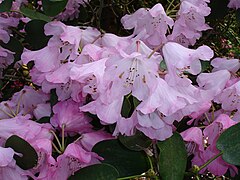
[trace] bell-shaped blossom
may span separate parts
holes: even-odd
[[[174,22],[171,18],[167,16],[163,7],[160,3],[159,3],[150,9],[147,9],[141,8],[131,15],[125,15],[121,20],[122,23],[125,29],[130,29],[134,28],[133,36],[137,36],[137,39],[143,40],[145,43],[151,46],[157,46],[163,44],[167,41],[166,36],[168,26],[172,27],[174,23]]]
[[[224,70],[224,69],[229,71],[233,73],[236,73],[240,68],[240,60],[238,59],[232,59],[220,58],[216,58],[211,61],[211,65],[214,67],[212,71]]]
[[[205,31],[211,28],[206,24],[205,23],[205,16],[208,16],[210,13],[210,9],[205,1],[195,1],[183,0],[180,5],[180,9],[178,12],[178,16],[176,20],[174,25],[172,34],[168,37],[169,40],[174,41],[180,43],[182,42],[178,40],[180,36],[182,40],[183,38],[184,43],[182,45],[188,46],[189,45],[194,45],[197,39],[201,38],[201,31]]]
[[[80,5],[81,6],[86,4],[84,3],[87,3],[91,0],[85,1],[87,0],[69,0],[67,3],[67,4],[63,12],[62,11],[59,15],[58,14],[56,18],[59,20],[72,20],[79,17],[80,10],[79,12]]]
[[[50,121],[53,126],[59,129],[63,129],[64,127],[64,131],[67,133],[80,133],[87,132],[91,129],[91,125],[89,124],[90,120],[84,113],[79,110],[79,103],[74,102],[73,100],[69,99],[69,100],[61,102],[58,102],[53,108],[53,112],[54,114]]]
[[[157,108],[158,111],[162,113],[166,116],[168,116],[174,113],[180,109],[181,109],[187,105],[187,101],[188,97],[186,97],[182,94],[177,91],[172,87],[167,84],[163,79],[159,78],[157,82],[157,86],[153,93],[149,96],[147,100],[143,101],[137,108],[139,110],[144,114],[150,113],[154,112]],[[189,100],[195,101],[197,101],[196,100],[192,98]]]
[[[40,90],[35,90],[31,87],[30,86],[26,86],[19,92],[14,94],[11,101],[15,103],[16,105],[16,110],[15,114],[17,115],[19,113],[23,114],[23,115],[35,113],[35,111],[38,107],[40,104],[40,106],[47,103],[46,102],[49,100],[49,95],[45,94]]]
[[[240,111],[240,80],[238,77],[238,82],[237,82],[231,86],[224,89],[214,100],[215,102],[223,104],[222,105],[222,109],[223,109],[227,111],[231,111],[238,110],[239,113]]]
[[[147,136],[152,139],[163,141],[168,138],[171,137],[173,131],[172,124],[168,124],[168,123],[166,120],[165,122],[161,113],[157,111],[154,112],[149,114],[143,114],[140,112],[137,113],[138,124],[136,126],[137,129],[142,132]]]
[[[1,17],[0,15],[0,39],[5,43],[7,43],[10,39],[10,30],[7,28],[12,27],[16,27],[18,25],[19,21],[17,18],[9,17]]]
[[[98,92],[98,88],[101,83],[102,83],[103,79],[103,74],[104,76],[106,66],[105,65],[107,59],[105,57],[104,59],[80,65],[75,64],[71,69],[70,72],[70,77],[72,80],[76,80],[78,82],[82,84],[83,97],[84,96],[86,96],[88,94],[93,95],[91,96],[95,99],[97,96]]]
[[[149,59],[148,56],[152,52],[144,43],[140,41],[132,42],[132,45],[127,48],[125,52],[121,51],[119,55],[111,56],[106,62],[106,70],[103,78],[105,83],[104,85],[107,89],[108,97],[104,99],[111,101],[116,98],[119,98],[130,93],[134,96],[140,100],[142,100],[148,97],[156,86],[158,75],[158,67],[161,59],[161,55],[155,54]]]
[[[227,70],[221,70],[211,73],[201,73],[197,78],[197,82],[199,86],[203,89],[207,91],[206,93],[210,94],[217,95],[224,89],[226,85],[228,80],[229,80],[231,75],[230,74]]]
[[[48,179],[46,180],[55,179],[64,180],[68,179],[68,177],[72,175],[77,171],[82,168],[93,164],[99,163],[100,162],[98,161],[103,159],[96,154],[92,152],[88,152],[84,150],[81,146],[75,143],[72,143],[68,145],[63,154],[57,157],[57,161],[55,165],[49,168],[46,177],[42,178],[43,179]]]
[[[229,8],[239,9],[240,7],[240,1],[238,0],[230,0],[229,4],[228,5]]]
[[[163,53],[164,59],[166,62],[169,74],[176,74],[180,77],[182,77],[183,70],[184,71],[186,71],[190,73],[195,75],[201,72],[201,66],[200,59],[205,61],[209,61],[213,56],[213,52],[208,46],[204,46],[204,45],[199,47],[195,50],[193,49],[189,49],[177,43],[171,42],[167,42],[163,47]]]
[[[220,114],[213,123],[207,126],[203,131],[199,128],[198,127],[194,127],[190,128],[183,132],[181,134],[184,140],[187,144],[186,145],[189,155],[193,154],[194,156],[192,160],[192,164],[200,166],[204,164],[210,159],[220,153],[220,152],[216,147],[216,142],[222,132],[233,125],[237,123],[236,122],[232,120],[228,116],[224,114]],[[200,171],[200,173],[204,173],[206,169],[215,175],[219,176],[224,175],[227,171],[229,169],[236,173],[237,173],[237,169],[236,167],[225,162],[222,158],[223,157],[218,157],[217,159],[212,162],[205,168]]]

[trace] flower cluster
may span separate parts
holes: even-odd
[[[25,48],[21,56],[20,64],[35,63],[30,72],[32,82],[31,86],[25,86],[21,91],[14,94],[11,99],[0,103],[0,168],[0,179],[26,179],[31,178],[40,180],[51,179],[65,180],[75,172],[84,167],[99,163],[103,158],[91,151],[94,145],[103,140],[115,138],[119,135],[133,136],[138,130],[153,140],[163,141],[170,137],[176,129],[176,124],[187,117],[191,119],[187,123],[192,126],[181,133],[186,145],[189,156],[194,155],[191,164],[201,166],[220,152],[216,147],[216,141],[223,131],[240,121],[240,80],[237,72],[240,67],[240,60],[215,57],[212,49],[205,45],[195,48],[187,48],[202,36],[201,32],[211,28],[205,23],[205,17],[211,13],[206,0],[181,0],[175,21],[169,17],[160,2],[150,9],[142,8],[130,15],[125,15],[121,20],[125,29],[134,29],[132,36],[122,37],[109,33],[102,33],[95,28],[89,27],[81,28],[67,25],[57,20],[44,24],[44,34],[50,37],[46,47],[39,50],[33,51]],[[19,167],[13,157],[19,154],[12,149],[4,147],[5,142],[12,135],[17,135],[27,141],[37,152],[39,158],[36,166],[29,170],[24,170]],[[225,162],[221,157],[200,172],[201,173],[210,172],[216,175],[224,175],[228,169],[234,176],[237,172],[237,168]],[[9,27],[17,27],[19,19],[0,17],[0,38],[5,44],[10,40]],[[70,0],[67,5],[65,11],[56,18],[63,19],[78,17],[80,3],[84,5],[85,1]],[[0,68],[4,68],[13,62],[13,52],[0,47]],[[111,134],[103,129],[95,130],[91,123],[93,119],[89,114],[96,115],[103,127],[109,125],[114,125],[115,129]],[[136,102],[131,112],[123,116],[124,102],[132,98]],[[201,63],[209,60],[213,68],[211,72],[203,72]],[[55,89],[58,101],[52,105],[50,96]],[[78,136],[74,142],[66,144],[66,138]],[[50,118],[49,122],[41,123],[42,118]],[[214,104],[222,105],[219,109],[213,110]],[[237,6],[234,1],[230,1],[229,7]],[[53,157],[52,152],[58,153],[58,157]],[[197,79],[191,79],[192,75]],[[165,69],[161,66],[165,64]]]

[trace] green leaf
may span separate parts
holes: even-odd
[[[53,16],[52,17],[57,15],[64,10],[64,9],[67,4],[68,0],[56,1],[42,0],[42,4],[44,13],[49,16]]]
[[[183,180],[187,162],[187,153],[185,147],[184,142],[182,138],[178,133],[174,133],[170,138],[164,141],[160,142],[158,142],[158,148],[160,149],[159,158],[159,170],[162,180]]]
[[[56,89],[51,89],[50,94],[50,104],[52,108],[58,101],[58,97],[56,93]]]
[[[209,61],[201,61],[200,59],[201,65],[201,70],[202,68],[201,72],[205,72],[205,71],[209,70],[209,69],[211,66]]]
[[[25,30],[27,34],[25,39],[30,45],[32,49],[30,50],[38,50],[44,48],[47,44],[50,37],[45,35],[44,32],[44,25],[48,22],[41,20],[36,19],[27,23],[25,27]]]
[[[229,128],[221,134],[218,140],[217,141],[217,148],[223,153],[222,157],[225,162],[235,165],[240,165],[240,123],[237,124]]]
[[[160,70],[163,70],[161,71],[167,70],[167,66],[165,60],[162,60],[160,63]]]
[[[31,19],[35,19],[44,20],[42,21],[50,22],[51,20],[51,18],[41,13],[36,11],[37,10],[30,9],[24,6],[21,6],[20,8],[20,12]]]
[[[135,151],[139,151],[143,150],[147,148],[152,144],[152,140],[150,139],[141,132],[137,131],[135,135],[131,136],[127,136],[119,135],[118,138],[121,143],[126,147],[131,150]]]
[[[0,5],[0,13],[5,12],[10,12],[12,5],[13,0],[6,0],[2,1],[2,3]]]
[[[128,176],[141,174],[146,171],[150,168],[149,165],[146,155],[142,152],[132,151],[126,148],[122,145],[121,145],[117,139],[113,140],[110,140],[102,141],[96,144],[93,148],[93,152],[95,152],[100,156],[104,158],[103,163],[105,163],[110,164],[116,168],[119,173],[119,177],[124,177]]]
[[[131,103],[126,95],[125,97],[124,95],[124,99],[122,107],[121,112],[122,117],[129,118],[129,114],[131,110]]]
[[[97,164],[93,165],[83,168],[76,172],[72,176],[67,179],[69,180],[116,180],[119,175],[118,171],[112,166],[108,164]]]
[[[21,157],[15,154],[14,157],[18,166],[25,170],[31,169],[32,168],[36,166],[38,161],[38,156],[34,148],[26,141],[18,136],[14,135],[12,135],[12,136],[8,138],[5,144],[5,147],[11,147],[14,151],[22,154],[22,156]]]
[[[50,123],[50,117],[46,116],[44,117],[43,117],[38,120],[37,119],[37,123],[41,123],[39,124],[46,123]]]
[[[137,97],[132,96],[133,103],[134,107],[134,109],[142,102],[140,101],[136,98]]]

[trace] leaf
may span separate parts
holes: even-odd
[[[42,21],[50,22],[51,20],[51,18],[41,13],[36,11],[37,10],[30,9],[24,6],[21,6],[20,8],[20,12],[31,19],[35,19],[44,20]]]
[[[32,48],[31,50],[38,50],[43,48],[47,45],[48,41],[50,38],[50,36],[46,36],[44,33],[44,26],[47,22],[42,20],[34,19],[36,20],[32,20],[26,24],[25,29],[25,30],[27,34],[25,40],[29,43]]]
[[[124,95],[124,99],[122,107],[121,112],[122,117],[129,118],[129,114],[131,110],[131,103],[126,95],[125,97]]]
[[[160,70],[163,70],[161,71],[167,70],[167,66],[165,60],[162,60],[160,63]]]
[[[37,123],[41,123],[39,124],[46,123],[50,123],[50,117],[46,116],[44,117],[43,117],[38,120],[37,119]]]
[[[5,147],[11,147],[14,151],[22,154],[22,156],[21,157],[15,154],[14,157],[18,166],[25,170],[31,169],[32,168],[36,166],[38,161],[38,156],[35,150],[28,142],[16,135],[12,135],[12,136],[8,138],[5,144]]]
[[[184,179],[184,175],[186,167],[187,161],[187,153],[185,147],[184,142],[182,138],[178,133],[174,133],[170,138],[164,141],[160,142],[158,142],[158,148],[160,149],[159,160],[159,169],[160,175],[162,178],[162,180],[180,180]]]
[[[135,135],[131,136],[127,136],[119,135],[118,138],[121,143],[127,148],[134,151],[139,151],[143,150],[147,148],[152,144],[152,140],[150,139],[141,132],[137,131]]]
[[[209,61],[201,61],[200,59],[201,65],[201,70],[202,68],[201,72],[205,72],[205,71],[209,70],[209,69],[211,66]]]
[[[5,12],[10,12],[12,5],[13,0],[6,0],[2,1],[2,3],[0,5],[0,13]]]
[[[133,103],[134,107],[134,109],[142,102],[140,101],[136,98],[137,97],[132,96]]]
[[[68,0],[56,1],[42,0],[42,4],[44,13],[49,16],[53,16],[52,17],[57,15],[64,10],[64,9],[67,4]]]
[[[76,172],[72,176],[67,179],[69,180],[116,180],[119,175],[118,171],[112,166],[108,164],[97,164],[93,165],[83,168]]]
[[[223,153],[222,157],[225,162],[235,165],[240,165],[240,123],[237,124],[233,126],[232,126],[222,133],[217,141],[217,148]]]
[[[56,89],[51,89],[50,94],[50,104],[52,108],[58,101],[58,97],[56,93]]]
[[[104,158],[103,163],[105,163],[110,164],[116,168],[119,173],[119,177],[124,177],[128,176],[141,174],[146,171],[150,168],[149,165],[148,161],[144,152],[140,152],[132,151],[128,149],[121,145],[117,139],[113,140],[110,140],[102,141],[98,143],[93,147],[93,151],[97,153],[100,156]]]

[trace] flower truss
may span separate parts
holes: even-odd
[[[160,2],[151,8],[140,8],[133,13],[122,16],[121,23],[126,30],[132,30],[131,36],[118,36],[114,34],[100,31],[93,27],[82,27],[67,25],[60,21],[78,18],[80,5],[88,6],[89,1],[79,0],[69,0],[64,10],[51,21],[44,24],[44,33],[49,39],[45,47],[37,50],[32,50],[25,47],[18,62],[14,61],[15,52],[0,46],[0,78],[3,78],[3,71],[11,64],[18,66],[33,64],[30,71],[31,83],[26,85],[7,100],[0,102],[0,179],[7,180],[19,179],[54,180],[65,180],[79,170],[90,165],[102,163],[103,157],[92,151],[94,145],[101,141],[115,139],[119,136],[133,136],[137,133],[141,132],[153,142],[166,140],[171,137],[176,130],[178,124],[187,118],[189,127],[180,133],[184,141],[191,163],[200,167],[220,152],[216,147],[216,143],[220,135],[226,130],[240,121],[240,81],[238,73],[240,66],[240,59],[231,59],[216,56],[211,48],[205,45],[194,46],[202,36],[203,32],[211,29],[205,19],[211,12],[209,5],[210,0],[181,0],[174,18],[170,17]],[[17,135],[29,143],[37,151],[38,159],[37,164],[32,168],[25,170],[20,167],[14,157],[20,153],[4,145],[12,135]],[[12,12],[0,14],[0,41],[7,44],[13,36],[12,28],[31,20],[17,13],[20,7],[27,5],[27,1],[15,0],[12,6]],[[225,175],[228,170],[232,176],[238,173],[237,167],[224,161],[221,156],[199,171],[200,175],[209,172],[217,176]],[[236,9],[240,7],[240,1],[231,0],[227,7]],[[124,114],[125,102],[134,99],[131,110]],[[209,63],[212,67],[211,71],[203,72],[202,63]],[[102,127],[96,130],[92,122],[97,119]],[[71,142],[66,142],[69,137],[77,137]],[[41,9],[43,2],[39,1],[37,6]],[[49,118],[48,122],[40,122],[45,118]],[[106,127],[113,127],[112,131],[107,131]],[[56,97],[54,104],[52,97],[54,93]],[[218,105],[218,110],[214,109],[214,104]]]

